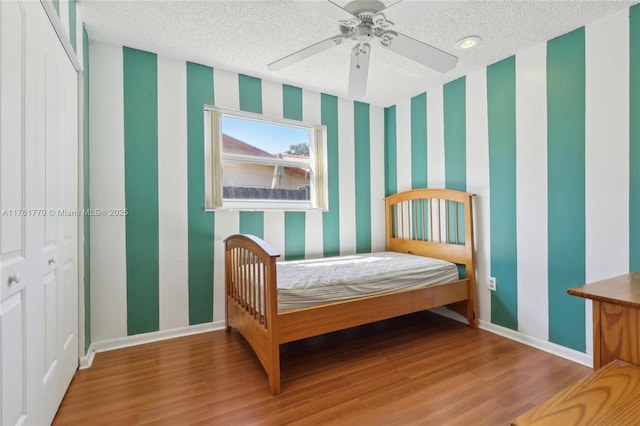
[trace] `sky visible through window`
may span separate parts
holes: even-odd
[[[222,116],[222,132],[246,143],[252,145],[269,153],[274,154],[282,153],[289,150],[290,146],[302,143],[309,144],[309,130],[301,128],[292,127],[279,124],[274,124],[246,119]]]

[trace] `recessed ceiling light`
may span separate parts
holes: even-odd
[[[476,46],[480,43],[481,39],[479,36],[467,36],[469,37],[465,37],[460,40],[455,44],[455,48],[459,50],[465,50],[470,49]]]

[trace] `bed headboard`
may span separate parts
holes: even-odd
[[[465,266],[467,277],[475,280],[475,258],[473,224],[473,210],[472,201],[474,194],[459,191],[443,189],[414,189],[385,197],[386,209],[386,250],[408,253],[442,259]]]

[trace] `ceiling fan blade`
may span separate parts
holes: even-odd
[[[297,3],[309,9],[314,10],[327,16],[337,21],[347,21],[356,17],[338,5],[328,0],[293,0]]]
[[[452,70],[456,65],[459,58],[436,48],[402,34],[398,34],[390,41],[390,45],[387,48],[395,53],[399,54],[426,66],[442,73]]]
[[[350,98],[358,98],[363,97],[366,93],[370,54],[371,49],[367,43],[365,48],[363,49],[356,45],[352,51],[350,67],[349,86],[348,93]]]
[[[463,0],[457,1],[428,1],[402,0],[384,9],[380,12],[387,20],[393,22],[394,26],[400,23],[408,22],[440,11],[446,9],[459,8],[467,2]]]
[[[337,35],[325,40],[321,41],[289,55],[273,62],[267,65],[267,68],[272,71],[278,71],[284,68],[325,50],[341,43],[346,37],[342,35]]]

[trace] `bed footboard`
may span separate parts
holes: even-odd
[[[226,327],[228,332],[235,327],[252,347],[268,376],[271,393],[275,395],[280,393],[280,372],[276,272],[276,259],[280,256],[278,252],[263,241],[251,235],[233,235],[225,240]]]

